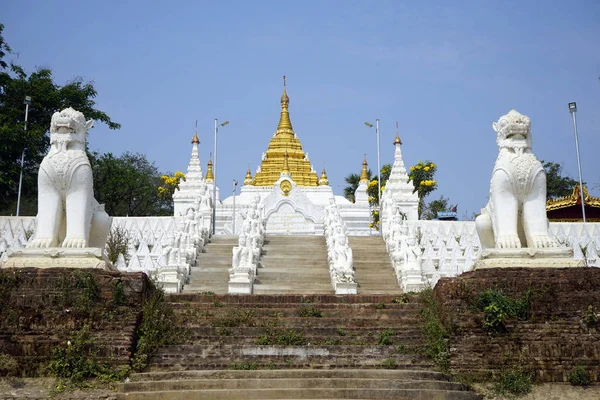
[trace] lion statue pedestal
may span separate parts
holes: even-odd
[[[86,121],[83,114],[71,108],[53,114],[50,129],[50,150],[41,163],[38,176],[38,205],[37,228],[34,236],[25,249],[19,249],[9,252],[5,267],[38,267],[103,268],[110,269],[111,265],[105,255],[104,249],[111,222],[103,207],[94,198],[92,169],[85,151],[86,138],[88,131],[93,125],[93,121]]]
[[[489,202],[476,219],[476,226],[482,248],[482,254],[473,269],[500,267],[568,267],[579,266],[579,262],[573,259],[573,250],[566,247],[560,247],[556,240],[550,236],[548,220],[546,214],[546,176],[542,165],[532,152],[531,119],[512,109],[508,114],[501,117],[493,126],[496,133],[499,152],[492,174],[490,189]]]

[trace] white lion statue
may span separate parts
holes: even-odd
[[[50,135],[50,149],[40,165],[38,177],[38,204],[37,227],[34,238],[26,246],[32,248],[65,247],[70,248],[104,247],[110,226],[110,220],[103,207],[94,198],[92,169],[85,150],[87,131],[94,125],[92,120],[86,122],[84,115],[70,107],[62,111],[54,113],[51,120]]]
[[[508,114],[500,117],[497,123],[493,123],[493,128],[497,133],[497,142],[499,153],[492,173],[489,202],[475,221],[482,248],[544,248],[557,246],[557,242],[549,236],[548,223],[546,212],[546,176],[542,165],[532,152],[531,127],[531,119],[512,109]]]

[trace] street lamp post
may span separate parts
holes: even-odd
[[[380,155],[380,144],[379,123],[379,119],[376,119],[376,125],[375,123],[377,142],[377,154],[378,188],[378,206],[380,206],[381,202],[381,178]],[[368,128],[372,128],[373,126],[374,125],[368,122],[365,122],[365,124]]]
[[[569,110],[572,116],[573,120],[575,141],[576,149],[577,161],[579,176],[580,192],[581,200],[582,214],[583,222],[586,223],[585,207],[584,198],[581,167],[580,158],[579,146],[578,139],[578,132],[577,128],[576,115],[577,109],[576,102],[572,102],[568,104]]]
[[[235,216],[236,209],[235,202],[236,194],[236,190],[238,183],[238,181],[237,180],[233,180],[233,203],[232,222],[232,232],[235,236],[235,222],[236,214]]]
[[[226,119],[226,121],[220,124],[219,125],[218,120],[216,117],[214,120],[214,152],[213,175],[213,207],[212,230],[213,236],[216,232],[216,201],[217,201],[216,197],[217,179],[216,181],[217,173],[216,175],[217,163],[217,135],[219,126],[223,127],[230,123]]]
[[[22,154],[21,159],[21,166],[19,182],[18,195],[16,214],[18,217],[20,213],[20,203],[22,187],[22,183],[24,166],[25,142],[27,129],[28,111],[29,105],[31,102],[31,96],[25,96],[24,103],[26,106],[25,114],[24,133],[24,137]]]

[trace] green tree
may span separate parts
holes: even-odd
[[[76,78],[62,86],[55,83],[52,71],[47,68],[40,68],[28,75],[22,67],[12,63],[6,63],[5,56],[12,51],[1,35],[4,26],[0,23],[0,214],[13,214],[16,209],[21,153],[25,149],[21,215],[35,215],[37,208],[37,175],[39,164],[49,148],[48,132],[52,115],[55,111],[70,107],[82,112],[86,117],[106,124],[112,129],[119,129],[120,125],[112,121],[107,114],[95,108],[97,92],[92,83]],[[29,106],[27,129],[24,133],[25,96],[31,96],[32,100]]]
[[[429,202],[424,206],[423,211],[421,215],[421,219],[430,220],[437,218],[439,212],[444,212],[451,211],[451,206],[449,203],[449,198],[443,197],[445,196],[440,196],[440,198]]]
[[[161,185],[161,174],[153,162],[148,161],[145,155],[126,152],[118,158],[111,153],[100,154],[96,153],[91,154],[90,160],[94,174],[94,194],[99,203],[104,204],[108,214],[112,216],[143,216],[172,215],[173,211],[172,197],[159,196],[158,189]]]
[[[410,167],[409,181],[413,181],[414,187],[414,192],[418,192],[419,196],[419,201],[418,210],[419,218],[421,218],[425,203],[425,198],[437,188],[437,182],[434,178],[437,169],[437,165],[429,160],[424,162],[420,161],[415,165]]]
[[[360,179],[360,174],[356,174],[352,173],[345,177],[345,181],[347,185],[344,189],[344,197],[353,203],[355,202],[355,192],[359,185]],[[368,168],[367,173],[368,178],[371,179],[372,173]]]
[[[561,164],[552,162],[546,162],[542,160],[541,162],[546,173],[547,189],[547,199],[554,199],[570,195],[573,191],[578,182],[570,177],[566,176],[562,176],[562,170],[563,168]]]

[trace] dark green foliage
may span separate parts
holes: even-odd
[[[100,289],[93,275],[89,272],[74,271],[63,274],[59,283],[60,293],[60,301],[65,308],[69,307],[73,307],[74,311],[84,316],[89,316],[92,311],[93,306],[96,305],[100,295]]]
[[[85,325],[81,330],[75,332],[74,337],[66,343],[54,349],[52,359],[48,366],[49,372],[56,377],[68,379],[75,383],[81,382],[90,378],[99,376],[99,368],[97,358],[97,347],[94,346],[94,341],[91,337],[89,331],[89,326]]]
[[[587,327],[591,328],[597,326],[599,322],[599,316],[595,309],[593,305],[589,305],[587,311],[583,313],[581,320]]]
[[[115,263],[118,259],[119,254],[123,254],[126,263],[128,262],[127,255],[128,254],[129,240],[126,229],[119,226],[117,226],[110,230],[107,238],[106,245],[107,256],[110,262]]]
[[[378,343],[380,345],[392,345],[393,343],[393,336],[397,333],[392,329],[382,331],[379,336]]]
[[[317,307],[313,306],[307,307],[309,306],[301,306],[298,310],[299,315],[306,318],[311,317],[322,317],[322,313]]]
[[[542,160],[542,164],[546,174],[547,198],[550,199],[554,199],[567,196],[571,194],[578,183],[577,181],[569,177],[562,177],[562,165],[558,163],[546,162]]]
[[[125,305],[127,301],[127,298],[125,293],[124,286],[122,281],[119,281],[114,284],[112,296],[110,303],[111,305],[115,307]]]
[[[352,173],[345,177],[345,181],[347,185],[344,189],[344,197],[353,203],[355,202],[355,192],[359,185],[360,181],[360,173],[356,174]],[[367,169],[367,174],[370,182],[372,175],[371,169]],[[384,184],[383,180],[381,184]]]
[[[62,380],[57,387],[59,391],[90,386],[88,382],[91,379],[97,379],[102,382],[111,382],[124,379],[129,373],[129,369],[116,369],[104,363],[99,362],[98,357],[98,348],[95,344],[88,325],[84,325],[80,330],[74,332],[74,336],[70,340],[54,349],[51,360],[48,364],[47,369],[50,374]]]
[[[515,367],[507,370],[502,371],[497,381],[494,386],[494,391],[499,394],[508,395],[523,395],[531,392],[532,386],[532,380],[530,375],[526,373],[519,367]]]
[[[531,299],[531,290],[528,290],[522,298],[514,299],[507,296],[500,290],[494,289],[487,289],[478,296],[475,304],[477,311],[484,311],[484,318],[483,327],[494,332],[502,332],[506,331],[506,323],[508,319],[513,318],[524,320],[528,319]]]
[[[253,363],[234,363],[230,364],[228,368],[232,370],[254,370],[258,369],[258,367],[256,363],[252,362]]]
[[[272,331],[268,329],[267,330],[266,334],[257,338],[255,342],[258,345],[305,345],[308,343],[302,333],[295,330],[279,331]]]
[[[570,371],[568,376],[568,380],[572,385],[579,386],[586,386],[590,385],[591,381],[590,374],[588,370],[581,366],[577,365]]]
[[[445,196],[440,196],[439,199],[433,200],[425,204],[422,211],[421,219],[430,220],[437,218],[439,212],[444,212],[451,211],[452,206],[449,202],[449,198],[443,197]]]
[[[4,269],[0,271],[0,307],[4,310],[4,304],[9,300],[11,292],[15,289],[19,287],[21,280],[21,274],[19,270],[13,269]]]
[[[143,154],[126,152],[117,158],[111,153],[100,154],[96,153],[89,153],[90,162],[94,173],[94,190],[95,196],[99,203],[104,204],[108,214],[114,216],[143,216],[172,215],[172,200],[158,197],[158,188],[161,184],[161,174],[155,164],[147,159]]]
[[[426,353],[431,357],[439,368],[443,371],[447,371],[450,366],[450,342],[451,332],[442,320],[440,306],[435,299],[432,288],[428,288],[421,292],[420,297],[423,304],[421,311],[421,317],[423,321],[424,327],[425,338],[427,345]]]
[[[254,316],[252,310],[227,310],[214,316],[211,321],[211,325],[216,328],[217,327],[224,327],[228,328],[245,326],[249,327],[254,325]]]
[[[132,368],[137,371],[141,371],[146,368],[151,358],[156,352],[160,346],[165,345],[178,343],[182,338],[183,332],[177,322],[176,315],[165,300],[164,290],[155,287],[149,289],[149,294],[145,301],[142,313],[142,321],[138,329],[138,338],[134,355],[132,359]]]
[[[18,372],[19,366],[17,360],[9,354],[0,353],[0,376],[14,376]]]
[[[399,304],[405,304],[409,302],[410,300],[410,298],[408,294],[405,293],[400,296],[396,297],[392,300],[392,303]]]

